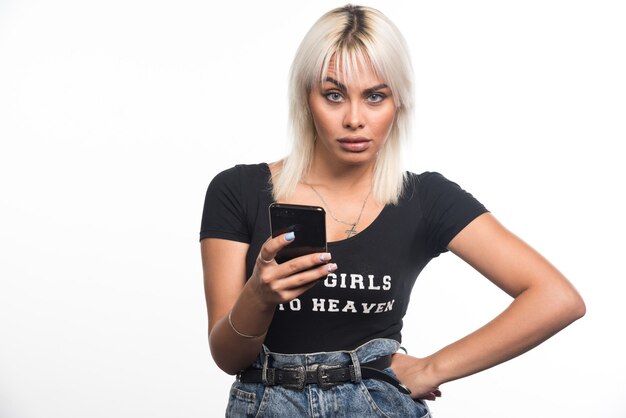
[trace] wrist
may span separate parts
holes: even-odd
[[[235,326],[232,321],[232,309],[228,314],[227,319],[230,326],[233,331],[239,336],[246,339],[258,339],[265,336],[267,332],[267,330],[264,331],[264,332],[257,335],[249,335],[242,332],[238,330]]]
[[[266,335],[272,320],[275,309],[275,305],[266,303],[259,295],[259,292],[254,289],[249,280],[243,289],[239,297],[228,313],[226,318],[227,324],[235,334],[244,339],[253,340],[257,340],[261,339]]]
[[[415,376],[419,376],[419,382],[426,387],[437,389],[445,381],[440,377],[438,366],[433,357],[429,356],[428,357],[420,358],[410,366],[410,372]]]
[[[256,285],[254,280],[250,279],[246,283],[240,296],[239,300],[244,299],[247,307],[248,306],[256,312],[263,314],[273,314],[277,305],[263,297],[264,291]]]
[[[445,363],[436,354],[432,354],[434,355],[429,356],[424,359],[426,362],[423,371],[424,376],[427,381],[430,382],[437,387],[454,379],[450,377],[450,376],[446,371]]]

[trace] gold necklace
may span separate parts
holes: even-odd
[[[364,211],[366,204],[371,193],[371,188],[369,191],[363,202],[361,209],[358,216],[357,220],[353,223],[338,219],[334,214],[334,212],[319,192],[309,183],[304,183],[312,189],[322,202],[327,209],[332,219],[339,223],[350,226],[350,229],[343,231],[347,234],[347,238],[357,234],[356,226],[359,222]]]

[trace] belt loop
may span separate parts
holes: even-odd
[[[263,364],[262,373],[262,383],[267,386],[272,386],[275,384],[275,380],[274,369],[268,369],[268,362],[269,356],[267,350],[263,350],[261,355]]]
[[[352,365],[350,366],[351,378],[352,382],[356,383],[360,383],[362,380],[361,369],[359,360],[357,356],[356,351],[350,351],[349,353],[352,361]]]

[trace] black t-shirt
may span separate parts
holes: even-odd
[[[420,174],[408,173],[404,191],[397,205],[387,205],[373,222],[358,234],[348,239],[328,243],[328,249],[339,268],[292,302],[277,306],[265,343],[272,352],[301,353],[352,349],[374,338],[389,338],[401,341],[402,319],[406,312],[412,288],[418,275],[431,259],[446,251],[450,240],[476,217],[487,211],[474,197],[438,173],[427,172]],[[270,235],[268,207],[273,200],[271,192],[271,174],[267,164],[238,165],[217,175],[209,185],[204,206],[200,238],[221,238],[250,244],[246,260],[246,275],[250,278],[259,249]]]

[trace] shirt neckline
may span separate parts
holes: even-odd
[[[355,235],[341,240],[331,241],[327,242],[328,247],[338,247],[359,241],[362,236],[368,236],[371,232],[381,220],[386,214],[392,205],[386,204],[383,208],[370,224],[364,229]],[[269,181],[270,187],[268,191],[273,202],[272,188],[273,188],[272,178],[272,174],[268,163],[264,162],[262,165],[266,171]]]

